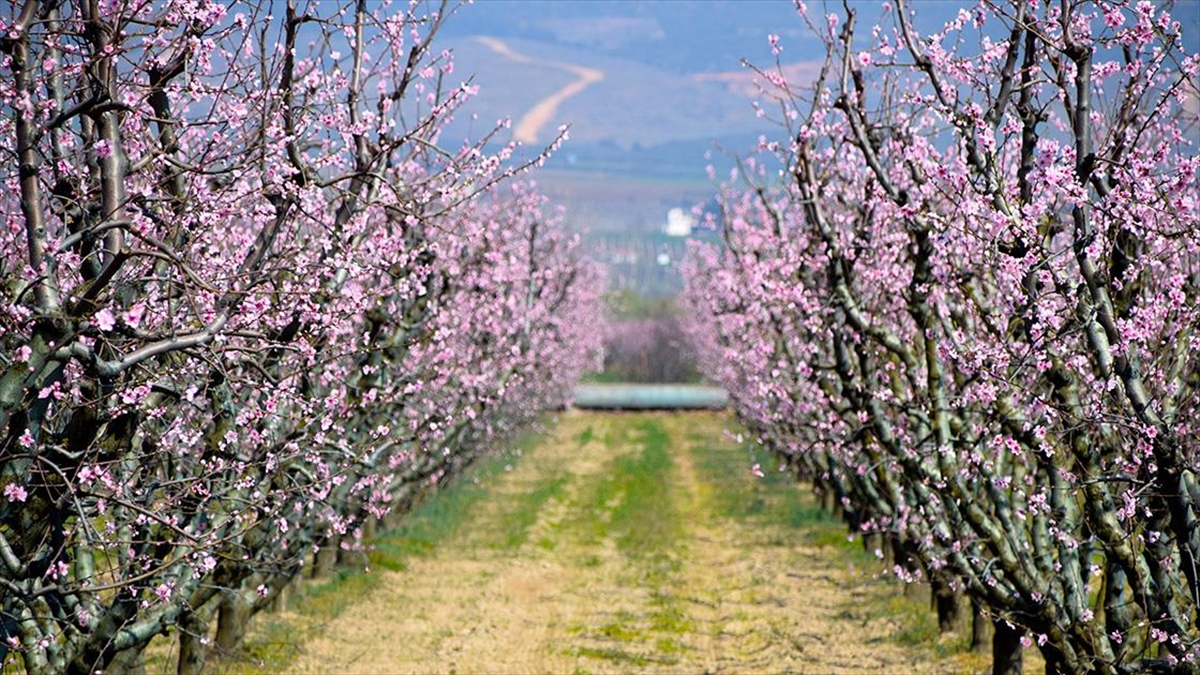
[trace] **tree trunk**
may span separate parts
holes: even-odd
[[[877,548],[881,547],[881,541],[882,539],[879,533],[874,533],[864,532],[861,539],[862,547],[864,552],[871,553]]]
[[[943,634],[955,632],[963,628],[965,619],[959,594],[951,585],[947,575],[935,571],[930,577],[933,604],[937,613],[939,632]]]
[[[1135,621],[1134,604],[1130,599],[1130,594],[1127,590],[1127,576],[1122,566],[1114,561],[1110,561],[1106,567],[1104,584],[1105,592],[1104,604],[1105,624],[1105,632],[1118,632],[1127,637],[1122,642],[1110,641],[1116,662],[1122,662],[1127,649],[1137,649],[1130,642],[1130,629]]]
[[[994,631],[992,621],[984,615],[981,605],[977,601],[971,600],[972,616],[972,626],[970,648],[973,652],[981,652],[985,651],[991,640]]]
[[[336,536],[330,536],[324,540],[314,558],[312,572],[312,578],[328,577],[336,567],[337,558],[338,540]]]
[[[202,675],[205,671],[205,663],[207,659],[207,646],[203,643],[207,640],[208,622],[199,609],[185,612],[180,615],[178,624],[179,632],[179,653],[177,665],[177,675]]]
[[[360,569],[368,565],[368,558],[365,550],[354,546],[341,546],[342,541],[340,539],[336,548],[336,562],[338,567],[357,567]],[[362,528],[361,538],[356,541],[349,537],[344,541],[353,542],[362,545],[369,541],[366,535],[366,523],[372,519],[368,516],[360,527]]]
[[[398,529],[402,524],[404,513],[397,504],[393,503],[392,507],[385,516],[382,523],[384,531],[389,532]]]
[[[272,599],[268,611],[279,612],[287,611],[289,601],[295,592],[298,584],[302,583],[302,575],[298,573],[279,589]]]
[[[1045,675],[1058,675],[1071,672],[1066,666],[1065,660],[1062,651],[1049,644],[1045,644],[1040,650],[1045,662]]]
[[[1023,632],[1020,628],[1011,627],[1005,620],[995,620],[992,647],[993,664],[992,671],[993,675],[1021,675],[1023,671],[1023,659],[1021,641]]]
[[[881,559],[881,563],[885,569],[892,569],[896,563],[895,540],[890,534],[882,534],[880,548],[883,555]]]
[[[217,630],[215,643],[217,648],[222,655],[230,654],[238,650],[244,641],[252,608],[240,590],[232,590],[224,593],[218,610]]]
[[[142,649],[130,649],[118,653],[115,655],[104,672],[111,675],[146,675],[146,666]]]

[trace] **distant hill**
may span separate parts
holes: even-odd
[[[456,72],[472,74],[480,91],[450,131],[466,135],[479,134],[501,117],[511,117],[515,123],[536,104],[576,78],[566,70],[546,64],[571,64],[601,71],[605,77],[562,102],[555,119],[539,140],[547,141],[559,124],[570,124],[572,143],[568,151],[590,168],[602,162],[611,163],[625,153],[629,163],[642,164],[649,149],[663,147],[668,155],[677,156],[684,147],[696,149],[692,162],[697,175],[703,175],[703,152],[714,141],[745,143],[773,128],[755,116],[749,96],[729,82],[709,80],[648,66],[638,62],[547,43],[518,39],[504,40],[513,51],[532,59],[521,62],[501,56],[474,35],[450,40],[456,59]],[[732,69],[735,76],[739,69],[735,62]]]
[[[747,0],[700,2],[615,2],[607,0],[536,2],[482,0],[461,9],[447,24],[441,43],[455,52],[455,77],[470,78],[480,91],[445,134],[475,139],[492,128],[498,119],[511,118],[514,132],[528,133],[521,120],[539,105],[554,112],[527,149],[532,153],[551,138],[559,124],[569,124],[571,139],[536,178],[551,198],[567,207],[570,224],[592,233],[588,240],[592,254],[609,266],[611,284],[653,296],[670,295],[680,287],[678,267],[685,240],[662,235],[668,209],[708,202],[714,190],[705,173],[706,155],[719,146],[738,153],[752,147],[760,134],[777,135],[779,130],[755,116],[747,71],[741,65],[741,58],[770,59],[767,33],[788,35],[798,43],[805,29],[788,1]],[[580,71],[603,74],[583,84]]]
[[[528,149],[532,153],[551,137],[559,124],[571,124],[571,139],[537,177],[548,195],[567,207],[572,223],[595,233],[596,255],[609,258],[614,280],[650,294],[670,293],[679,286],[674,272],[682,242],[659,239],[668,209],[707,202],[715,190],[705,176],[706,154],[718,146],[736,154],[750,150],[759,135],[780,139],[781,129],[756,116],[750,103],[756,98],[751,73],[740,65],[744,57],[757,64],[773,63],[766,35],[780,35],[783,62],[794,80],[812,76],[824,50],[788,0],[479,0],[459,9],[444,28],[441,44],[452,48],[456,61],[455,77],[471,77],[480,90],[445,136],[477,138],[506,116],[516,124],[538,106],[547,119]],[[930,32],[971,3],[949,0],[914,0],[918,32]],[[1175,15],[1183,22],[1185,40],[1200,40],[1200,0],[1175,0]],[[860,14],[860,25],[871,26],[884,4],[873,0],[850,2]],[[711,153],[723,177],[730,161],[720,152]],[[820,0],[809,0],[810,14],[816,19],[826,11]],[[579,78],[583,69],[603,74],[584,83]],[[657,265],[658,252],[669,253],[670,264]],[[637,252],[637,263],[630,263],[629,251]]]
[[[558,46],[600,57],[617,58],[680,75],[736,68],[742,57],[757,58],[769,56],[765,36],[772,32],[789,39],[802,39],[806,32],[789,0],[728,0],[682,1],[626,0],[548,1],[481,0],[461,9],[446,32],[456,37],[481,34]]]

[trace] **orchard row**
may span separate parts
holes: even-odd
[[[969,6],[935,35],[918,35],[908,2],[885,7],[883,21],[863,31],[852,9],[823,16],[799,10],[828,51],[812,86],[791,80],[780,63],[759,69],[765,91],[759,108],[786,128],[779,140],[764,139],[722,191],[720,219],[725,245],[696,248],[688,275],[692,328],[708,374],[729,390],[740,417],[788,469],[804,475],[839,502],[857,533],[883,540],[900,578],[928,580],[942,597],[964,595],[996,621],[996,672],[1019,669],[1020,643],[1039,646],[1050,672],[1200,671],[1200,331],[1200,57],[1184,48],[1190,36],[1157,3],[1016,1]],[[788,45],[772,37],[777,56]]]
[[[218,642],[236,645],[246,614],[266,606],[320,550],[361,548],[363,527],[407,506],[541,410],[562,404],[597,352],[599,275],[532,186],[520,183],[512,144],[491,151],[492,134],[462,146],[445,147],[438,135],[472,90],[453,78],[450,55],[432,47],[449,7],[422,3],[229,3],[204,0],[27,0],[0,27],[0,144],[4,155],[0,284],[0,662],[17,661],[29,674],[134,669],[151,637],[174,630],[180,637],[179,672],[202,670],[211,616],[219,616]]]

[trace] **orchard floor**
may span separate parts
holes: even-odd
[[[373,571],[384,576],[367,597],[346,607],[334,621],[293,632],[304,637],[286,671],[297,673],[546,673],[957,672],[986,668],[988,663],[938,642],[920,600],[904,600],[897,585],[878,578],[874,559],[855,550],[801,488],[764,465],[765,479],[750,474],[755,457],[726,433],[730,418],[718,413],[654,414],[598,414],[573,411],[561,414],[547,436],[485,482],[486,498],[474,500],[449,534],[426,552],[406,558],[403,569]],[[918,606],[918,612],[898,608],[898,602]],[[303,616],[283,617],[304,624]]]

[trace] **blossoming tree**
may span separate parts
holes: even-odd
[[[282,587],[322,547],[354,547],[362,527],[463,466],[512,426],[561,401],[595,349],[596,275],[533,188],[509,180],[526,167],[512,162],[513,145],[495,151],[492,134],[462,145],[442,143],[441,131],[472,89],[454,81],[452,57],[431,42],[452,8],[446,3],[224,3],[205,0],[27,0],[0,17],[0,145],[4,153],[0,271],[0,662],[15,657],[31,674],[133,667],[153,635],[178,630],[181,673],[201,668],[209,616],[220,606],[219,642],[234,644],[242,617]]]
[[[1197,322],[1200,317],[1200,154],[1196,149],[1199,57],[1185,49],[1180,24],[1151,2],[980,2],[931,35],[918,35],[910,6],[898,1],[869,32],[859,31],[853,9],[806,21],[826,43],[828,56],[813,86],[787,80],[781,67],[762,68],[764,114],[777,114],[789,135],[776,143],[765,139],[722,193],[724,246],[695,249],[688,276],[694,333],[709,374],[728,387],[741,417],[783,460],[835,495],[863,533],[885,533],[913,562],[895,571],[963,591],[996,619],[996,671],[1020,669],[1018,640],[1036,642],[1054,672],[1200,671],[1200,486],[1197,482]]]

